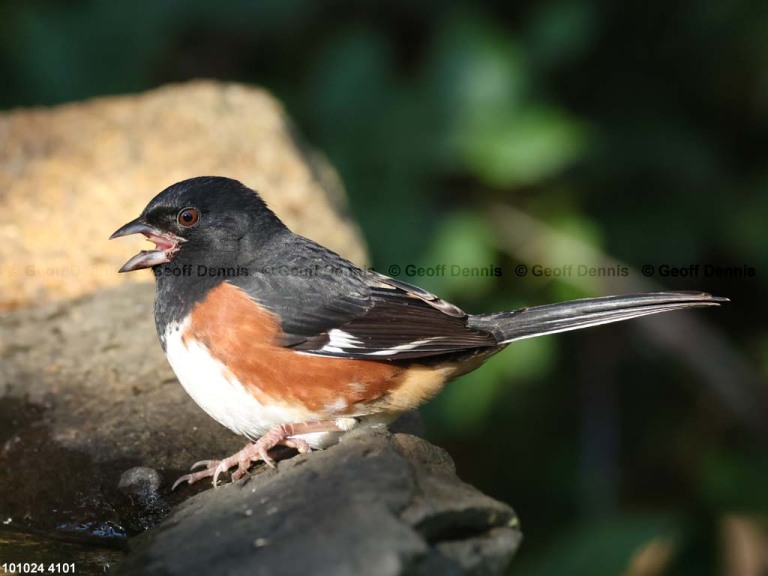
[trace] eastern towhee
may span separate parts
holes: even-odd
[[[514,340],[598,325],[682,308],[717,305],[727,299],[696,292],[664,292],[594,298],[488,314],[470,315],[427,291],[370,270],[364,270],[323,246],[291,232],[252,189],[225,177],[197,177],[174,184],[152,199],[139,217],[118,229],[110,238],[140,233],[157,246],[132,257],[119,272],[152,268],[156,279],[155,319],[157,331],[171,367],[188,393],[213,419],[252,441],[238,453],[226,459],[199,462],[191,468],[205,467],[179,478],[174,486],[212,476],[214,485],[219,474],[237,465],[232,479],[243,477],[254,460],[274,464],[266,452],[280,443],[304,452],[333,444],[341,434],[355,426],[383,425],[435,396],[447,381],[473,370]]]

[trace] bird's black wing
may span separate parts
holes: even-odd
[[[295,345],[294,349],[326,355],[365,358],[402,359],[439,355],[497,346],[497,341],[490,332],[468,326],[467,322],[468,316],[460,309],[419,288],[379,275],[368,277],[370,293],[370,305],[363,313],[349,319],[340,325],[316,334]]]
[[[424,290],[371,271],[360,269],[327,249],[306,240],[301,250],[293,250],[289,259],[275,259],[275,265],[249,266],[253,272],[246,276],[228,280],[280,318],[284,345],[301,352],[337,357],[395,360],[433,356],[497,346],[496,338],[488,331],[469,326],[467,313]]]

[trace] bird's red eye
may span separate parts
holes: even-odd
[[[192,207],[188,207],[181,210],[178,214],[177,218],[177,222],[183,227],[189,228],[195,225],[198,221],[200,217],[200,211],[196,208]]]

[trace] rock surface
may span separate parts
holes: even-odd
[[[207,491],[188,500],[159,525],[137,539],[128,556],[118,567],[118,575],[209,575],[213,566],[217,574],[273,576],[303,574],[337,576],[502,574],[521,540],[515,514],[509,507],[486,496],[457,478],[451,459],[445,452],[414,436],[362,430],[348,434],[340,444],[325,451],[295,457],[234,484]]]
[[[78,296],[100,287],[151,279],[151,274],[117,275],[114,271],[131,255],[147,245],[138,239],[107,243],[106,238],[121,225],[137,215],[153,196],[178,180],[201,175],[221,175],[236,178],[262,193],[265,199],[294,231],[319,241],[362,264],[365,254],[359,233],[344,215],[346,207],[339,178],[322,156],[303,145],[279,103],[262,89],[209,81],[200,81],[165,87],[135,96],[109,97],[47,109],[17,110],[0,114],[0,309],[38,301]]]
[[[233,452],[242,447],[244,442],[204,414],[177,383],[157,340],[152,313],[153,285],[131,284],[108,289],[68,302],[57,302],[6,312],[0,321],[0,510],[19,526],[119,538],[146,528],[149,518],[175,502],[156,501],[147,509],[135,504],[124,490],[117,490],[122,475],[128,469],[141,465],[161,471],[161,491],[196,460]]]

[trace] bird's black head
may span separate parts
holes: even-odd
[[[139,217],[118,229],[109,239],[140,233],[157,246],[154,250],[140,252],[123,265],[119,272],[127,272],[173,262],[174,266],[185,264],[209,264],[232,265],[236,263],[244,246],[255,247],[288,230],[267,206],[257,193],[235,180],[223,177],[196,177],[172,185],[151,200]]]

